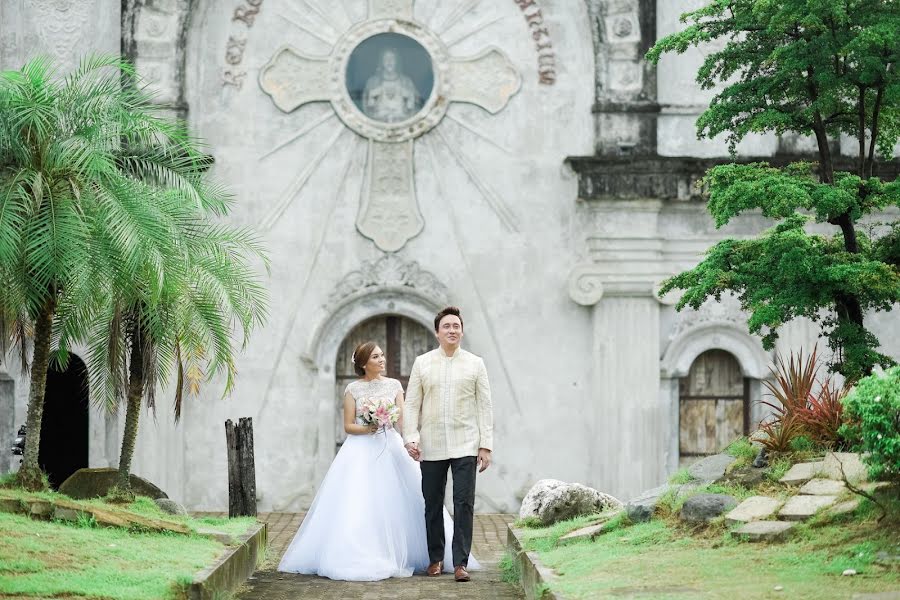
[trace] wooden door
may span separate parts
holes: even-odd
[[[696,457],[717,453],[736,438],[749,433],[749,379],[743,377],[738,361],[729,353],[721,350],[710,350],[698,356],[690,368],[688,376],[680,379],[679,392],[679,421],[680,461],[682,465]]]
[[[416,357],[436,347],[437,343],[433,333],[418,323],[407,318],[393,315],[386,315],[370,319],[361,323],[350,332],[340,346],[337,356],[335,393],[338,408],[336,418],[336,449],[340,446],[347,437],[343,429],[343,393],[348,383],[359,378],[354,371],[351,359],[354,350],[358,345],[367,341],[374,341],[384,350],[386,358],[386,376],[399,380],[406,390],[412,365]]]

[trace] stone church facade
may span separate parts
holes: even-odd
[[[546,477],[582,482],[624,499],[664,481],[678,466],[753,429],[763,414],[758,402],[772,357],[746,329],[746,317],[732,299],[677,313],[673,297],[657,298],[660,281],[697,263],[706,248],[726,236],[749,236],[771,225],[760,216],[748,215],[716,231],[694,184],[707,167],[728,159],[724,140],[696,140],[694,122],[712,95],[693,83],[703,52],[664,58],[657,68],[641,58],[655,39],[678,28],[678,14],[702,4],[699,0],[16,0],[0,3],[0,68],[17,68],[36,52],[48,53],[69,69],[83,52],[121,52],[134,61],[168,111],[187,120],[193,133],[206,140],[216,163],[211,173],[237,195],[232,221],[257,228],[271,254],[271,317],[239,359],[237,387],[226,399],[214,383],[189,400],[178,426],[162,400],[155,418],[144,417],[133,468],[194,510],[223,509],[227,503],[224,420],[253,417],[260,510],[306,509],[342,440],[340,394],[353,375],[349,355],[357,342],[376,338],[389,355],[389,375],[406,381],[414,356],[433,347],[432,316],[447,303],[463,308],[467,348],[485,358],[491,380],[495,415],[495,465],[478,481],[477,511],[513,512],[532,483]],[[83,466],[116,466],[123,418],[85,407],[85,424],[64,429],[67,442],[83,449]],[[0,388],[0,440],[5,448],[25,418],[28,382],[4,359]],[[740,156],[784,161],[814,150],[806,139],[752,135],[737,148]],[[900,324],[896,311],[868,319],[890,356],[900,357]],[[799,320],[784,327],[777,349],[811,348],[819,335],[815,324]],[[0,472],[18,462],[3,454]],[[72,391],[59,386],[52,393],[64,397]]]

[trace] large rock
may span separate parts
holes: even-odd
[[[646,491],[629,501],[625,506],[625,510],[628,517],[631,522],[636,523],[646,521],[651,519],[662,496],[673,490],[676,499],[680,498],[690,493],[701,485],[698,481],[682,484],[664,484]]]
[[[539,481],[533,486],[524,499],[519,514],[520,518],[537,517],[545,526],[561,521],[584,515],[594,514],[622,507],[622,503],[614,497],[578,483],[571,484],[552,479],[545,479]]]
[[[689,474],[696,480],[706,483],[710,483],[721,479],[724,475],[728,466],[735,462],[735,457],[723,453],[714,455],[708,456],[692,464],[688,468]]]
[[[159,508],[164,512],[171,515],[188,516],[188,512],[184,506],[168,498],[158,498],[153,500]]]
[[[86,499],[104,496],[108,493],[109,489],[115,485],[118,475],[117,469],[109,468],[81,468],[64,481],[60,487],[59,492],[75,499]],[[149,497],[153,499],[169,497],[155,485],[137,475],[131,474],[130,479],[132,490],[136,495]]]
[[[737,506],[737,501],[733,496],[722,494],[698,494],[687,499],[684,503],[680,512],[680,518],[685,521],[694,522],[707,522],[719,516]]]

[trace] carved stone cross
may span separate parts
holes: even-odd
[[[287,45],[281,47],[261,70],[259,84],[281,111],[289,112],[309,102],[329,102],[345,125],[369,141],[367,169],[356,225],[359,232],[387,252],[397,251],[422,230],[424,224],[416,198],[414,171],[414,140],[439,124],[453,101],[474,104],[493,114],[502,110],[521,85],[521,76],[500,49],[489,48],[474,56],[464,58],[452,57],[440,37],[424,25],[414,21],[413,0],[369,0],[367,19],[353,25],[339,37],[328,56],[308,56]],[[377,46],[369,41],[382,34],[392,34],[381,39],[401,39],[404,48],[419,47],[427,55],[423,64],[430,62],[433,85],[430,90],[417,89],[416,82],[402,71],[402,57],[397,67],[399,51],[382,45],[380,62],[366,82],[364,91],[351,95],[347,82],[348,65],[354,61],[354,51],[366,42],[371,44],[358,54],[370,53]],[[378,118],[385,114],[398,115],[397,119]],[[413,106],[414,96],[422,106]],[[393,61],[386,54],[394,54]]]

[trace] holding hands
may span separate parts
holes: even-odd
[[[416,442],[411,442],[404,445],[410,457],[415,461],[419,462],[421,458],[421,454]]]

